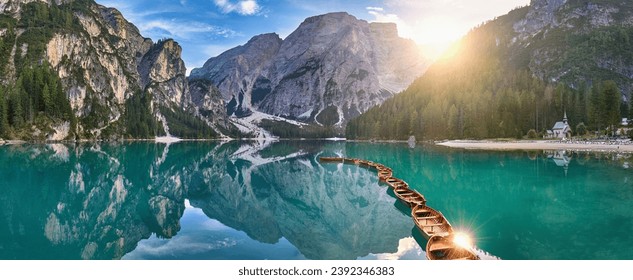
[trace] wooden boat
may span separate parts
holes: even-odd
[[[435,235],[446,236],[450,235],[453,231],[452,227],[448,221],[441,212],[434,209],[423,204],[418,204],[413,207],[412,212],[412,217],[417,227],[426,239],[430,239],[431,236]]]
[[[480,260],[479,256],[470,248],[466,248],[459,245],[454,241],[454,235],[452,234],[447,236],[435,235],[430,238],[429,239],[426,246],[426,255],[429,260]]]
[[[319,160],[323,162],[339,162],[344,163],[345,161],[345,159],[344,158],[334,157],[320,157]]]
[[[371,161],[367,161],[369,162],[367,163],[369,168],[372,168],[377,169],[378,165],[377,163]]]
[[[391,169],[383,167],[384,168],[380,168],[379,166],[378,171],[378,176],[380,181],[384,181],[388,178],[391,178],[393,173]]]
[[[400,179],[394,177],[390,177],[391,178],[387,178],[385,181],[390,187],[394,189],[399,188],[409,188],[409,185],[404,181]]]
[[[397,197],[404,202],[410,206],[408,207],[413,207],[416,205],[423,205],[427,202],[423,195],[416,191],[408,188],[400,187],[402,188],[396,188],[395,187],[394,192],[396,196]]]
[[[376,167],[377,171],[387,171],[391,172],[392,171],[391,168],[385,166],[381,164],[377,164]]]

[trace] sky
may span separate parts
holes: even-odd
[[[206,60],[216,56],[229,49],[245,43],[252,37],[259,34],[275,32],[284,38],[294,31],[305,18],[330,12],[346,12],[360,19],[372,22],[395,22],[398,26],[399,35],[413,40],[427,50],[442,50],[461,37],[474,27],[486,21],[505,14],[515,8],[529,4],[529,0],[340,0],[103,0],[96,0],[98,4],[119,9],[124,17],[138,27],[142,35],[153,39],[174,38],[183,48],[183,57],[189,74],[191,69],[202,66]]]

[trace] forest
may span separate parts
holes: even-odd
[[[548,37],[536,38],[524,45],[515,44],[513,24],[525,16],[526,8],[521,8],[474,29],[432,66],[406,90],[349,122],[346,128],[346,137],[350,139],[378,139],[403,140],[412,135],[419,139],[448,139],[525,138],[531,130],[530,137],[542,136],[567,114],[573,135],[598,134],[613,134],[623,118],[631,118],[630,102],[625,101],[629,93],[620,91],[621,85],[626,84],[621,76],[611,73],[607,75],[593,64],[601,54],[611,54],[633,53],[630,45],[622,46],[633,33],[633,29],[606,28],[585,34],[566,34],[553,30]],[[541,72],[549,73],[563,66],[571,74],[557,79],[545,79],[534,74],[533,55],[537,50],[563,50],[561,57],[551,57],[551,64],[542,65]],[[587,47],[575,43],[586,36],[594,38]]]
[[[0,75],[4,80],[11,74],[15,75],[15,81],[7,80],[0,87],[0,137],[15,139],[33,139],[34,130],[42,128],[50,128],[51,124],[58,124],[64,122],[69,122],[71,129],[68,138],[74,138],[77,120],[72,110],[61,81],[57,74],[46,61],[41,59],[47,42],[56,31],[79,29],[80,25],[73,16],[73,12],[79,5],[75,3],[60,6],[43,3],[30,3],[24,6],[21,17],[17,20],[7,15],[0,15],[0,28],[4,28],[6,32],[0,39]],[[8,66],[14,44],[18,46],[28,46],[25,53],[13,56],[14,73],[10,73]],[[15,33],[17,28],[22,30],[19,36]],[[41,131],[47,133],[51,131]]]
[[[443,139],[524,138],[531,129],[542,135],[566,114],[574,135],[598,131],[604,134],[612,133],[619,125],[622,118],[630,118],[630,104],[621,101],[621,94],[614,81],[599,82],[590,87],[584,86],[577,90],[561,84],[548,84],[523,71],[508,75],[501,73],[484,73],[474,76],[432,81],[427,77],[417,82],[399,96],[371,109],[360,117],[349,122],[346,128],[346,137],[353,139],[407,139],[411,134],[418,139]]]
[[[74,127],[76,123],[76,119],[70,105],[56,72],[53,71],[47,63],[32,68],[27,67],[22,70],[15,84],[11,86],[0,86],[0,137],[13,138],[29,138],[20,134],[25,132],[23,131],[29,129],[33,124],[59,120],[70,122],[70,127]]]

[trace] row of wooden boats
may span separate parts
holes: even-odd
[[[321,157],[320,161],[324,162],[337,163],[352,164],[377,171],[378,176],[380,181],[385,182],[393,191],[396,197],[412,209],[411,215],[417,228],[428,241],[426,247],[427,258],[431,260],[479,260],[478,256],[468,242],[462,242],[464,237],[454,231],[450,223],[441,212],[426,205],[426,200],[423,195],[409,187],[408,183],[401,179],[394,177],[392,169],[381,164],[366,160],[350,158],[332,157]]]

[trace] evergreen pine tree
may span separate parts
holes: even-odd
[[[621,94],[615,82],[613,81],[604,81],[602,88],[602,96],[603,102],[602,113],[604,117],[605,124],[609,127],[613,134],[615,127],[617,127],[621,120],[620,115],[620,110]]]
[[[44,85],[44,86],[41,92],[42,92],[42,103],[44,104],[43,109],[43,111],[49,115],[51,115],[53,114],[52,109],[52,99],[50,91],[48,85]]]
[[[5,97],[5,93],[4,88],[0,87],[0,137],[4,137],[6,135],[9,128],[8,117],[8,110],[7,101]]]

